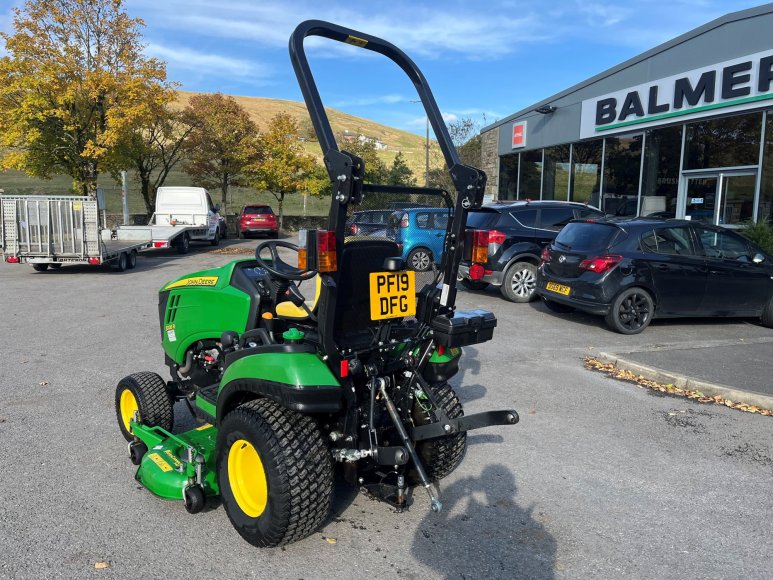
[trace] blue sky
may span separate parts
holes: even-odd
[[[628,0],[624,2],[584,0],[533,0],[463,1],[395,0],[388,2],[221,0],[125,0],[126,11],[145,20],[146,52],[167,61],[169,79],[180,82],[184,90],[302,100],[288,57],[287,44],[290,33],[300,21],[313,18],[327,20],[384,38],[402,48],[422,69],[446,118],[470,117],[481,126],[504,117],[674,37],[725,14],[761,4],[757,2],[693,0]],[[398,69],[383,57],[327,40],[318,39],[308,44],[308,53],[325,105],[402,129],[423,133],[425,120],[412,87]],[[22,3],[0,0],[0,30],[11,31],[11,7]]]

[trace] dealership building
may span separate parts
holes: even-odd
[[[487,192],[500,200],[531,199],[567,200],[587,203],[620,216],[647,215],[684,218],[732,226],[752,220],[773,219],[773,3],[729,14],[670,41],[482,129],[483,167],[489,176]]]

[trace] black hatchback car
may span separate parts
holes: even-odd
[[[760,317],[764,326],[773,327],[773,265],[771,258],[744,237],[721,227],[680,220],[633,218],[588,220],[573,222],[567,225],[543,253],[537,279],[537,291],[552,311],[567,312],[576,309],[605,316],[606,323],[611,329],[624,334],[638,334],[656,317],[726,316],[731,317]]]
[[[469,275],[470,263],[462,262],[459,269],[459,281],[469,290],[482,290],[490,284],[499,287],[503,296],[513,302],[527,302],[535,298],[536,274],[542,249],[553,240],[561,229],[572,220],[591,217],[600,217],[605,214],[594,208],[577,202],[547,201],[519,201],[491,203],[469,213],[467,223],[468,228],[489,230],[488,262],[484,265],[484,277],[480,280],[472,280]]]

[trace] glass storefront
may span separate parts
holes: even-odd
[[[499,199],[523,199],[568,200],[592,205],[611,215],[622,216],[649,215],[661,217],[678,217],[727,225],[741,225],[756,218],[773,221],[773,110],[766,113],[747,113],[651,129],[641,133],[594,139],[501,156],[500,164]],[[763,122],[765,138],[761,148]]]
[[[605,138],[604,179],[604,189],[600,209],[608,214],[620,216],[637,216],[638,204],[639,182],[641,168],[641,158],[642,134]]]
[[[546,148],[544,152],[544,172],[542,188],[542,199],[549,200],[567,200],[570,171],[570,145],[560,145]]]
[[[571,177],[569,189],[569,200],[592,205],[598,207],[600,203],[601,167],[603,144],[603,138],[598,140],[575,143],[572,148]]]
[[[645,145],[641,206],[639,210],[639,216],[654,215],[664,217],[675,217],[677,212],[677,197],[679,186],[680,164],[679,160],[682,146],[682,125],[658,129],[648,130],[645,137]]]

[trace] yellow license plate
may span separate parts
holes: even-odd
[[[569,295],[571,290],[569,286],[562,285],[552,282],[548,282],[545,289],[564,295]]]
[[[370,290],[370,300],[371,320],[378,320],[416,315],[415,271],[403,271],[401,272],[379,272],[371,273],[369,278]]]

